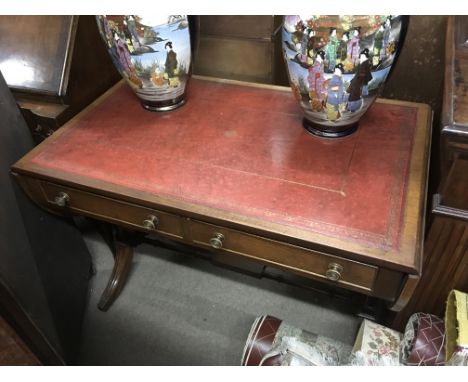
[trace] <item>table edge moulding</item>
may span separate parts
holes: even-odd
[[[386,300],[396,311],[403,307],[421,273],[422,250],[432,115],[429,106],[417,103],[379,99],[376,104],[383,108],[410,108],[415,116],[412,143],[405,146],[407,158],[404,174],[400,174],[402,190],[393,206],[400,211],[392,221],[398,227],[392,243],[379,246],[337,235],[330,235],[298,225],[286,224],[282,220],[269,219],[198,202],[123,184],[119,184],[55,167],[44,166],[40,158],[56,148],[75,127],[90,120],[109,100],[126,92],[125,84],[122,80],[14,165],[12,171],[26,193],[37,203],[52,213],[83,215],[111,223],[130,231],[159,234],[167,238],[187,244],[245,258],[311,278],[332,286],[337,286]],[[226,94],[233,91],[248,92],[264,91],[270,98],[283,97],[293,103],[293,96],[287,87],[275,86],[193,76],[191,87],[215,86]],[[106,310],[113,302],[122,288],[131,263],[132,252],[121,243],[117,247],[114,272],[100,304],[101,310]],[[196,93],[183,108],[172,113],[189,113],[189,104],[195,103]],[[300,130],[309,140],[321,140]],[[158,116],[144,118],[165,118],[163,113],[152,113]],[[358,213],[366,215],[366,211],[361,209]],[[292,111],[300,116],[300,109]],[[206,111],[196,109],[200,115]],[[140,113],[151,113],[142,109]]]

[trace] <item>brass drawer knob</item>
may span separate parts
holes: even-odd
[[[213,237],[209,240],[211,246],[216,249],[218,249],[222,248],[223,245],[224,235],[220,233],[215,233]]]
[[[70,199],[69,195],[64,192],[60,192],[55,198],[54,200],[55,204],[61,207],[65,207],[68,203]]]
[[[326,272],[326,278],[332,281],[337,281],[341,279],[341,272],[343,271],[343,267],[340,265],[336,263],[331,263],[328,265],[328,269]]]
[[[143,227],[147,229],[148,230],[154,230],[158,224],[159,222],[159,218],[153,215],[149,215],[143,222]]]

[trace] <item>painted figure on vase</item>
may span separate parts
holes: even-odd
[[[344,71],[344,67],[341,63],[336,65],[334,69],[334,73],[332,77],[328,82],[327,98],[326,103],[326,109],[327,119],[330,121],[335,121],[340,118],[341,114],[344,112],[346,105],[347,98],[347,94],[344,89],[343,76]]]
[[[311,106],[314,111],[323,111],[323,103],[325,95],[324,88],[324,84],[325,80],[324,75],[324,67],[325,53],[322,49],[316,53],[315,58],[313,65],[309,68],[308,75],[309,95]]]
[[[334,70],[336,64],[338,40],[337,35],[337,29],[332,27],[330,30],[328,42],[326,48],[327,57],[328,63],[328,70]]]
[[[303,31],[303,35],[302,38],[300,45],[300,50],[301,58],[304,62],[307,60],[308,52],[309,34],[310,30],[309,29],[305,27]]]
[[[308,59],[307,55],[304,54],[300,51],[302,51],[301,47],[301,43],[298,43],[294,46],[290,45],[289,47],[292,51],[296,52],[295,53],[294,57],[290,58],[289,59],[294,62],[305,68],[309,67],[308,66],[307,63]]]
[[[133,67],[133,64],[132,64],[130,55],[129,50],[126,44],[120,37],[118,32],[114,31],[113,34],[117,51],[121,60],[121,62],[124,67],[126,71],[131,72]]]
[[[314,51],[315,50],[312,49],[308,50],[308,52],[307,57],[305,63],[305,64],[308,70],[314,64],[315,58]]]
[[[346,61],[347,55],[347,47],[349,39],[349,32],[343,32],[342,39],[338,42],[337,46],[336,55],[336,62],[339,63],[343,63]]]
[[[154,86],[161,87],[163,87],[166,83],[167,82],[164,77],[164,73],[161,69],[160,67],[156,66],[153,73],[151,75],[151,82],[152,82]]]
[[[135,20],[133,16],[129,16],[124,18],[124,23],[126,26],[130,35],[131,41],[136,50],[137,49],[141,47],[141,45],[138,34],[136,25]]]
[[[347,92],[349,94],[347,106],[347,110],[351,112],[355,112],[360,109],[363,104],[363,96],[368,96],[368,84],[373,78],[371,71],[372,65],[369,60],[369,51],[366,47],[360,54],[358,67],[356,69],[356,73],[353,78],[350,82]]]
[[[102,29],[103,36],[105,40],[106,46],[108,47],[112,46],[113,34],[110,25],[103,19],[99,19],[98,22],[98,26],[99,24],[101,31]]]
[[[308,45],[309,39],[308,34],[308,30],[305,28],[303,32],[301,41],[296,44],[296,51],[298,52],[295,57],[295,61],[299,63],[301,65],[305,67],[308,65]]]
[[[390,15],[386,20],[384,25],[383,38],[383,46],[381,58],[382,59],[388,54],[387,50],[390,44],[390,34],[392,26],[391,23],[392,19]]]
[[[385,55],[384,42],[383,44],[384,34],[384,24],[381,24],[378,31],[377,31],[374,39],[373,56],[373,60],[372,62],[373,66],[377,66],[382,59],[383,59]]]
[[[177,76],[178,72],[178,67],[177,54],[173,50],[173,46],[171,41],[169,41],[165,44],[165,48],[167,53],[165,64],[165,77],[166,75],[170,86],[177,87],[179,83]]]
[[[311,106],[313,110],[318,111],[323,111],[323,102],[325,95],[325,87],[324,89],[325,79],[324,75],[325,67],[325,53],[323,50],[319,50],[315,55],[314,61],[313,65],[309,67],[309,76],[308,74],[307,79],[309,86],[309,97]]]
[[[125,67],[123,65],[120,61],[120,56],[117,47],[117,45],[113,42],[116,41],[114,37],[115,32],[109,28],[106,23],[107,28],[106,35],[106,41],[109,53],[118,71],[121,72],[125,71]]]
[[[133,41],[132,36],[128,28],[127,20],[125,18],[123,21],[122,33],[126,44],[130,54],[132,54],[135,50],[134,44]]]
[[[123,72],[127,77],[130,82],[138,87],[142,87],[142,81],[138,77],[134,66],[131,60],[130,53],[126,43],[123,41],[118,32],[113,31],[114,45],[116,49],[119,59],[118,61],[123,70]]]
[[[308,57],[312,57],[312,61],[310,64],[314,63],[313,62],[313,57],[314,57],[317,50],[318,45],[318,40],[319,40],[314,29],[310,29],[308,35],[308,43],[307,47],[309,54],[308,52]]]
[[[347,53],[347,57],[350,62],[354,65],[354,67],[358,65],[359,64],[360,42],[360,27],[359,27],[352,29],[352,36],[350,40],[348,42]]]
[[[292,41],[294,45],[299,44],[302,42],[304,34],[304,30],[305,28],[302,22],[303,21],[298,21],[295,26],[295,31],[292,35]]]

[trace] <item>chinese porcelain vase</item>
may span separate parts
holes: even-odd
[[[402,44],[408,23],[408,16],[390,16],[380,15],[358,16],[292,16],[284,16],[282,32],[283,52],[291,87],[295,96],[298,100],[304,113],[303,125],[309,132],[322,137],[341,137],[356,131],[360,119],[378,96],[390,72]]]
[[[188,17],[183,15],[159,16],[96,16],[99,30],[114,64],[122,76],[132,88],[141,101],[144,108],[153,111],[167,111],[175,109],[185,103],[186,89],[191,70],[191,48],[190,31]]]

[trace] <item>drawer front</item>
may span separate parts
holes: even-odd
[[[48,203],[56,210],[68,211],[120,224],[124,224],[138,230],[142,230],[148,232],[157,232],[169,236],[177,238],[183,238],[183,233],[181,217],[157,210],[139,206],[86,192],[46,182],[41,182],[41,187]],[[64,193],[69,197],[63,206],[58,206],[56,198]],[[154,225],[153,229],[150,223],[146,222],[149,226],[145,226],[145,220],[150,220]],[[154,215],[155,219],[151,219]]]
[[[333,282],[343,287],[368,294],[372,292],[378,271],[377,267],[349,260],[319,252],[256,236],[230,229],[220,227],[196,221],[189,221],[191,239],[194,244],[211,247],[222,246],[218,250],[236,254],[296,272],[308,277]],[[330,279],[339,278],[336,280]]]

